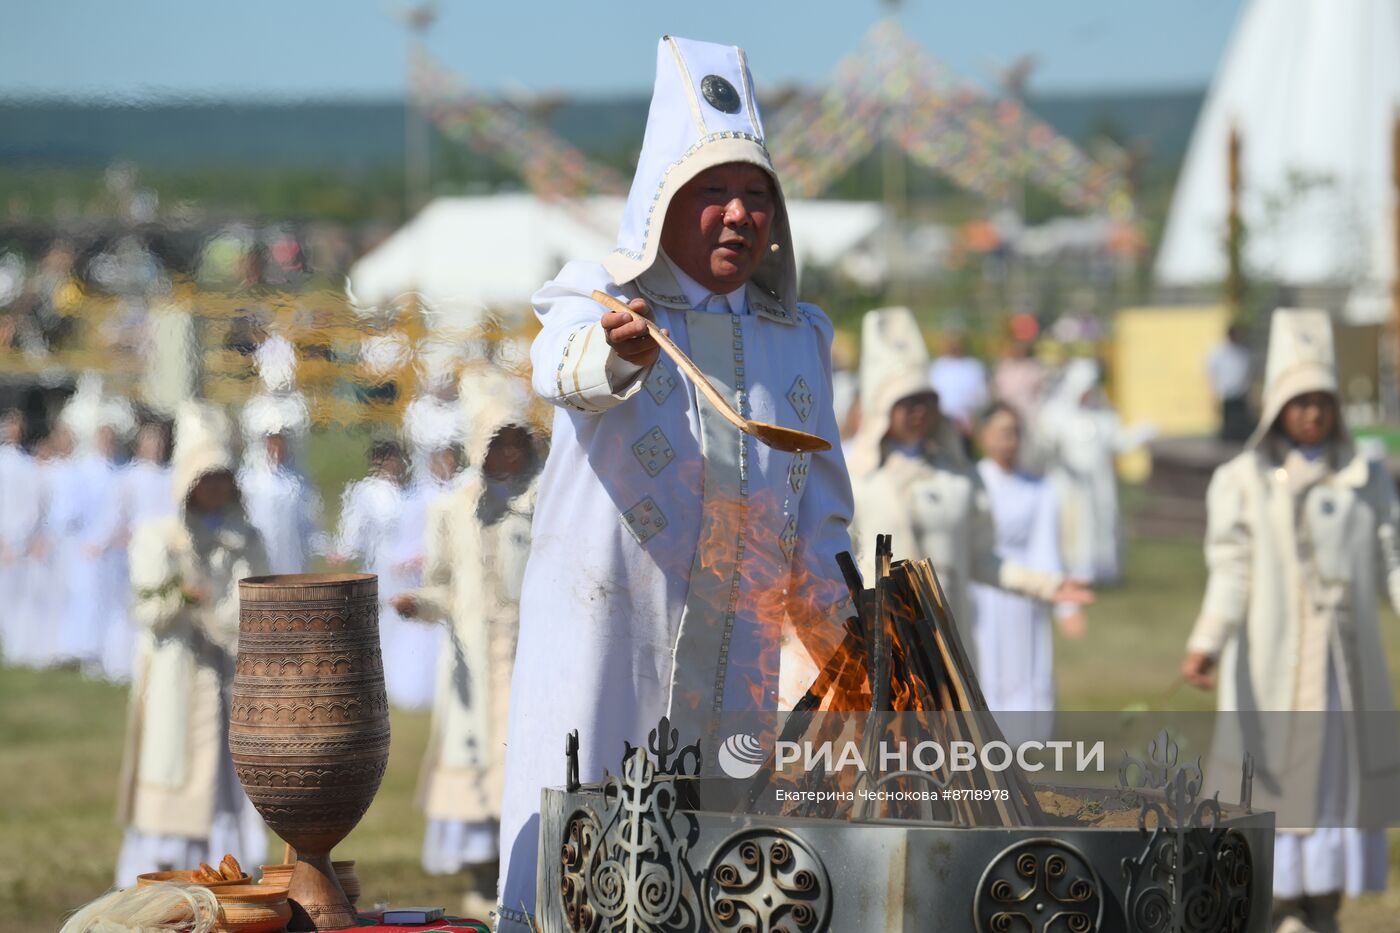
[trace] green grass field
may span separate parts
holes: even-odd
[[[55,931],[66,913],[104,891],[110,883],[121,832],[114,820],[114,799],[127,703],[125,689],[86,680],[71,672],[35,672],[0,668],[0,802],[0,931]],[[1105,592],[1090,614],[1091,639],[1058,643],[1060,708],[1082,710],[1114,710],[1133,705],[1181,709],[1210,708],[1210,698],[1184,688],[1171,692],[1183,643],[1204,583],[1199,547],[1193,542],[1145,541],[1133,547],[1126,586]],[[425,820],[412,804],[418,767],[427,738],[427,715],[394,713],[391,762],[380,793],[362,823],[337,850],[338,857],[357,859],[366,905],[382,901],[459,905],[462,887],[460,878],[427,878],[418,863]],[[1394,891],[1347,904],[1344,929],[1353,933],[1394,933],[1400,929],[1400,872],[1392,872]],[[1400,628],[1389,614],[1385,620],[1392,667],[1400,671]]]

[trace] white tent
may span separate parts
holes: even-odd
[[[469,326],[488,308],[505,315],[527,313],[530,296],[570,259],[600,260],[613,248],[624,205],[622,197],[597,197],[571,202],[547,201],[530,194],[507,194],[494,196],[439,198],[351,267],[347,289],[356,308],[389,308],[408,295],[416,295],[425,306],[456,326]],[[788,203],[798,262],[828,265],[837,262],[878,229],[884,216],[880,205],[866,202],[796,201]]]
[[[1391,128],[1400,100],[1400,0],[1248,0],[1200,116],[1174,196],[1155,272],[1159,283],[1170,286],[1211,285],[1226,275],[1225,238],[1228,199],[1227,156],[1231,127],[1238,128],[1242,142],[1242,216],[1246,229],[1245,272],[1294,286],[1335,286],[1351,289],[1350,309],[1359,316],[1375,316],[1375,296],[1383,296],[1395,273]]]

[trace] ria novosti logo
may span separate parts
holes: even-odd
[[[914,743],[882,741],[872,750],[854,741],[816,743],[778,740],[775,745],[772,761],[776,773],[821,771],[828,774],[848,770],[881,773],[916,770],[929,773],[981,771],[1000,772],[1015,766],[1027,772],[1040,772],[1052,763],[1055,773],[1064,772],[1070,764],[1068,752],[1073,751],[1075,772],[1105,771],[1105,744],[1102,740],[1089,744],[1082,741],[1027,741],[1014,746],[1004,741],[992,741],[980,746],[970,741],[960,740],[945,744],[927,740]],[[717,757],[721,771],[732,779],[747,780],[757,775],[769,758],[760,739],[752,733],[740,732],[731,735],[720,745]]]
[[[761,743],[755,735],[741,732],[730,736],[721,745],[717,756],[719,765],[722,771],[731,778],[742,780],[750,779],[758,773],[766,758]]]

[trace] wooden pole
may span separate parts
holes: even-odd
[[[1243,313],[1244,303],[1244,280],[1243,259],[1244,231],[1241,213],[1242,170],[1241,165],[1242,141],[1238,128],[1232,125],[1229,137],[1227,156],[1228,196],[1227,231],[1226,235],[1227,271],[1225,300],[1232,319],[1239,319]]]

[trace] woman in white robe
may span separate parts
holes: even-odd
[[[21,654],[28,658],[28,666],[43,669],[63,662],[60,655],[64,615],[65,585],[63,533],[66,525],[67,502],[74,493],[71,478],[71,435],[65,427],[58,426],[35,446],[39,522],[26,556],[25,588],[19,595],[21,606],[19,616],[26,621],[21,636]]]
[[[976,616],[978,675],[984,697],[1012,745],[1031,740],[1046,741],[1051,737],[1055,696],[1050,608],[1047,604],[977,582],[973,587]],[[988,497],[996,529],[996,549],[999,556],[1037,571],[1063,574],[1057,518],[1058,507],[1053,490],[1045,481],[1020,470],[1022,419],[1008,403],[997,402],[983,413],[977,437],[984,456],[976,466]],[[1074,605],[1057,607],[1057,616],[1065,633],[1077,637],[1084,629],[1083,612]]]
[[[1384,833],[1365,821],[1392,802],[1400,767],[1400,736],[1394,726],[1394,696],[1379,627],[1378,592],[1400,611],[1400,500],[1384,462],[1371,462],[1355,450],[1340,418],[1331,322],[1327,312],[1283,309],[1272,314],[1262,421],[1243,452],[1217,469],[1210,484],[1205,548],[1209,577],[1202,607],[1187,647],[1183,676],[1202,689],[1217,687],[1221,722],[1208,778],[1215,787],[1230,788],[1239,779],[1241,752],[1221,742],[1221,735],[1265,735],[1269,740],[1255,746],[1254,805],[1279,811],[1285,827],[1276,836],[1274,863],[1275,920],[1281,931],[1334,930],[1342,894],[1378,890],[1385,886],[1387,857]],[[1327,716],[1278,715],[1326,711]]]
[[[400,548],[400,530],[405,504],[406,463],[398,443],[377,441],[370,449],[371,475],[348,486],[344,492],[340,526],[333,563],[352,564],[379,577],[380,609],[380,631],[386,687],[390,703],[401,709],[424,709],[431,703],[431,689],[422,683],[421,647],[414,639],[423,626],[402,619],[389,603],[389,597],[412,587],[416,579],[412,566],[405,566],[397,559]]]
[[[437,673],[430,741],[419,784],[419,802],[429,818],[423,851],[423,868],[432,875],[470,870],[470,890],[462,908],[469,916],[493,908],[496,888],[499,822],[503,792],[508,702],[518,628],[519,603],[544,444],[531,427],[529,386],[522,379],[497,372],[464,375],[461,407],[465,415],[467,454],[473,465],[452,491],[438,498],[429,509],[423,586],[394,599],[394,605],[404,616],[441,623],[450,636]]]
[[[152,422],[144,425],[138,430],[132,459],[120,469],[117,482],[121,510],[119,535],[124,541],[118,550],[120,562],[115,568],[116,586],[121,587],[123,595],[116,606],[126,607],[125,593],[129,586],[125,557],[126,541],[133,530],[140,525],[174,514],[175,510],[170,467],[167,462],[168,444],[165,425]],[[126,613],[115,613],[104,640],[102,666],[105,678],[117,682],[129,680],[133,667],[133,657],[137,640],[137,629]]]
[[[849,548],[850,489],[839,450],[801,454],[775,451],[736,431],[659,350],[633,315],[650,313],[729,400],[753,419],[807,431],[838,443],[831,385],[831,323],[820,309],[797,301],[795,259],[785,205],[767,152],[745,57],[739,49],[668,37],[659,44],[654,98],[616,249],[601,263],[572,261],[532,300],[543,328],[531,347],[535,392],[556,406],[551,446],[541,479],[521,608],[520,639],[512,688],[501,840],[502,880],[499,931],[529,931],[535,898],[540,791],[562,781],[562,740],[573,728],[580,731],[580,778],[590,782],[619,767],[625,741],[641,746],[666,713],[687,742],[700,740],[711,763],[721,711],[777,708],[783,632],[795,625],[832,643],[847,596],[834,556]],[[759,607],[791,584],[804,610],[760,614]],[[631,305],[634,314],[610,313],[590,296],[597,289]]]
[[[122,481],[124,509],[127,525],[132,530],[151,521],[173,515],[176,511],[172,488],[173,476],[169,461],[169,444],[167,426],[157,422],[148,422],[139,429],[131,461],[123,468]]]
[[[65,530],[61,550],[67,589],[59,655],[63,660],[76,662],[90,673],[100,673],[103,652],[110,626],[125,623],[117,607],[125,604],[115,591],[122,561],[116,549],[124,546],[119,488],[119,469],[115,461],[117,438],[111,429],[103,425],[84,443],[80,442],[79,452],[69,467],[63,522]]]
[[[460,459],[455,448],[449,447],[423,454],[420,459],[427,473],[407,486],[403,499],[403,510],[397,528],[391,559],[396,585],[412,589],[421,585],[424,571],[430,512],[437,501],[452,491],[459,478]],[[394,663],[397,669],[397,704],[404,708],[420,710],[434,707],[434,687],[446,634],[443,627],[401,617],[395,636]]]
[[[271,574],[305,573],[317,552],[323,549],[323,534],[321,528],[321,499],[314,485],[295,464],[281,461],[289,441],[283,434],[275,434],[252,439],[266,454],[256,463],[245,462],[239,473],[239,482],[249,519],[258,530],[265,543]]]
[[[131,615],[142,631],[131,695],[127,740],[119,792],[119,817],[126,830],[117,868],[117,884],[128,887],[141,872],[196,867],[231,853],[244,865],[257,865],[266,858],[266,829],[237,780],[227,742],[229,694],[233,683],[238,635],[238,579],[266,573],[266,560],[258,534],[244,516],[236,485],[228,419],[212,406],[185,402],[177,417],[172,489],[176,514],[138,527],[130,543]]]

